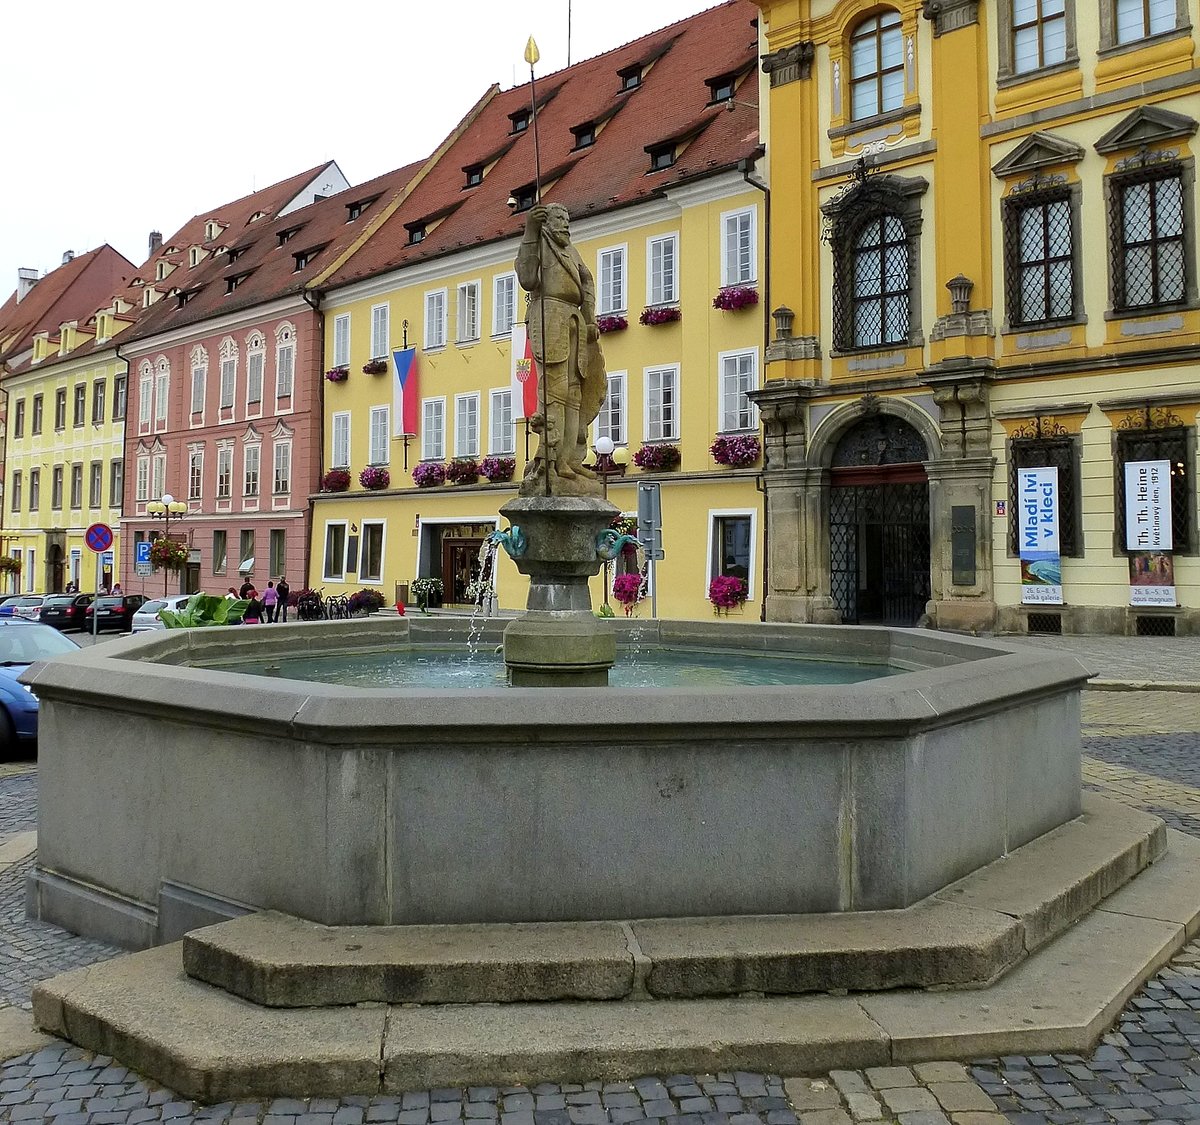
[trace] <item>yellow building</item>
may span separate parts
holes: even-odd
[[[1200,74],[1196,62],[1197,0],[943,0],[939,3],[761,0],[768,100],[773,304],[781,307],[758,400],[766,423],[770,618],[912,624],[921,618],[951,628],[1068,632],[1180,633],[1200,630],[1195,431],[1200,398],[1194,151]],[[1170,511],[1174,538],[1150,557],[1130,549],[1126,521],[1139,515],[1125,494],[1126,466],[1167,461],[1170,475],[1158,512]],[[1043,570],[1020,558],[1023,507],[1018,486],[1055,468],[1059,557]]]
[[[764,337],[765,187],[758,178],[757,14],[753,4],[735,0],[537,82],[542,200],[569,208],[573,240],[594,276],[610,390],[593,432],[640,461],[609,477],[609,498],[626,513],[637,514],[639,482],[660,483],[664,558],[656,565],[651,591],[659,616],[709,615],[708,582],[721,573],[746,579],[748,600],[738,612],[757,616],[762,594],[762,538],[757,411],[746,395],[758,386]],[[423,576],[441,580],[445,604],[469,603],[481,543],[501,522],[497,511],[515,492],[532,446],[512,391],[513,328],[522,328],[525,302],[514,275],[515,252],[535,193],[534,124],[528,88],[490,92],[423,172],[398,208],[337,272],[319,282],[330,378],[325,393],[325,490],[314,498],[311,585],[336,594],[376,586],[391,603],[397,588]],[[513,459],[513,480],[416,485],[413,476],[488,458]],[[416,423],[403,438],[394,351],[415,348]],[[527,581],[502,559],[496,585],[501,608],[523,608]],[[718,436],[746,438],[752,452],[739,467],[718,464],[709,448]],[[372,490],[359,481],[367,467],[386,468],[388,484]],[[593,596],[600,603],[604,578],[596,578]]]

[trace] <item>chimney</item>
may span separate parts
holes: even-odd
[[[31,290],[38,281],[38,277],[36,269],[26,268],[18,268],[17,296],[17,301],[20,302]]]
[[[153,257],[161,250],[163,239],[162,233],[156,230],[152,230],[149,235],[149,257]]]
[[[64,265],[69,264],[75,256],[73,250],[67,250],[63,252],[61,264]]]

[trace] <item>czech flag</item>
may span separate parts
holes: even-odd
[[[418,435],[419,396],[419,383],[415,359],[416,347],[393,351],[395,376],[393,416],[393,436],[397,437]]]
[[[531,418],[538,410],[538,375],[531,342],[527,339],[527,328],[522,324],[514,324],[511,337],[512,370],[511,375],[513,414],[514,420]]]

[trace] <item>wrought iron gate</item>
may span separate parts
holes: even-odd
[[[911,627],[924,612],[930,593],[930,554],[929,491],[927,481],[896,483],[880,480],[867,483],[839,483],[835,474],[830,506],[831,594],[846,624],[873,623]]]

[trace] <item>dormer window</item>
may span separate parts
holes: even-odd
[[[300,227],[297,226],[278,232],[278,245],[282,246],[298,233]]]
[[[192,246],[189,251],[189,268],[194,268],[202,261],[205,256],[205,252],[200,246]]]
[[[152,286],[145,286],[143,290],[143,308],[148,308],[158,299],[159,295],[158,291]]]
[[[732,100],[734,95],[735,87],[735,80],[733,75],[726,75],[711,79],[707,81],[710,91],[710,103],[714,104]]]
[[[652,172],[669,168],[675,163],[676,155],[676,147],[674,143],[649,147],[648,151],[650,158],[650,167]]]
[[[188,303],[198,290],[180,290],[177,295],[177,307],[182,308]]]
[[[484,174],[483,165],[475,164],[464,168],[465,178],[465,187],[469,188],[477,186],[482,183]]]
[[[427,232],[426,224],[424,222],[416,224],[413,224],[406,227],[408,231],[408,244],[413,245],[421,242],[425,239]]]
[[[596,127],[594,122],[587,122],[575,127],[571,130],[575,139],[574,149],[580,149],[589,147],[595,143],[596,137]]]
[[[231,264],[237,260],[244,253],[245,247],[233,247],[228,250],[228,263]]]
[[[526,109],[509,115],[511,123],[511,133],[516,134],[521,133],[527,130],[530,124],[531,114],[530,110]]]
[[[266,212],[260,210],[253,213],[247,221],[247,225],[261,220],[266,217]]]
[[[514,205],[513,209],[514,213],[524,212],[532,208],[536,200],[536,189],[534,184],[528,184],[514,190],[509,197]]]
[[[320,251],[322,247],[310,247],[312,248],[297,252],[293,255],[295,264],[295,270],[298,271],[305,269],[313,261]]]
[[[618,71],[621,92],[628,92],[636,89],[641,85],[643,73],[642,65],[638,64]]]
[[[218,221],[210,219],[206,222],[205,229],[205,242],[210,241],[218,237],[223,229],[223,226]]]
[[[169,265],[166,261],[160,260],[156,266],[156,279],[161,280],[165,279],[168,273]]]
[[[244,273],[229,277],[226,281],[226,295],[233,293],[249,275],[249,273]]]

